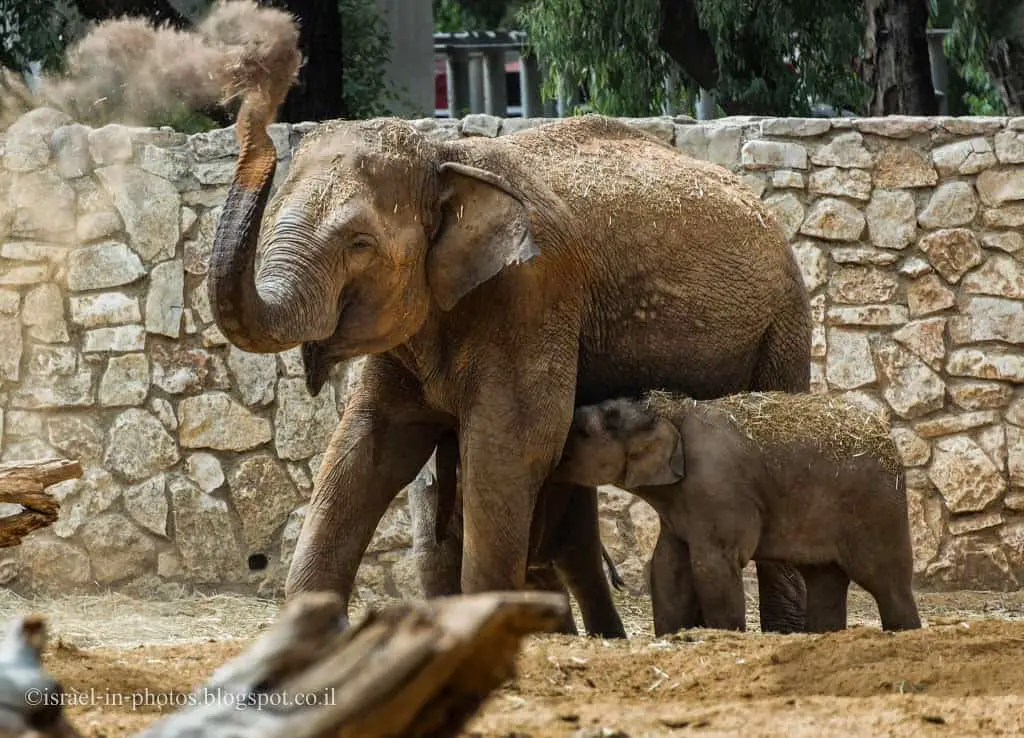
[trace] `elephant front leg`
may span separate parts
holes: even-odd
[[[704,624],[697,596],[691,564],[690,548],[685,541],[667,530],[662,526],[650,562],[650,588],[654,631],[656,636],[671,634],[683,629],[699,627]]]
[[[350,399],[340,424],[332,437],[318,473],[286,581],[286,598],[308,591],[332,591],[340,593],[347,604],[361,559],[381,518],[398,492],[412,481],[429,458],[442,428],[423,411],[407,377],[401,375],[401,369],[381,357],[371,357],[364,368],[361,387]]]
[[[737,552],[704,540],[690,540],[691,564],[698,598],[706,627],[720,629],[744,631],[746,627],[745,614],[745,597],[742,579],[742,568]]]

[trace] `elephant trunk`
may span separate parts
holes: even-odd
[[[237,67],[235,86],[244,90],[244,98],[237,117],[236,130],[240,148],[233,181],[216,228],[208,278],[210,302],[215,322],[227,339],[241,349],[255,353],[273,353],[287,350],[301,343],[300,314],[293,298],[284,291],[280,280],[269,280],[264,286],[255,280],[255,260],[261,220],[268,201],[276,166],[276,151],[267,130],[297,73],[300,55],[294,46],[282,45],[259,64],[242,62]],[[252,69],[260,70],[261,79]]]

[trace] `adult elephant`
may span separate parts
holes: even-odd
[[[663,386],[703,399],[747,389],[805,391],[809,384],[810,323],[808,299],[799,271],[776,220],[757,198],[724,168],[696,160],[618,121],[597,116],[568,119],[505,137],[433,142],[405,121],[390,119],[325,122],[305,136],[264,218],[277,156],[267,130],[292,76],[284,74],[246,89],[235,129],[241,146],[237,166],[215,236],[208,280],[216,324],[233,344],[250,352],[280,352],[300,344],[310,367],[369,354],[324,458],[286,582],[286,593],[332,589],[348,597],[361,556],[389,503],[425,464],[442,432],[458,430],[464,517],[463,592],[518,589],[524,585],[533,507],[539,491],[558,459],[576,406]],[[791,568],[762,566],[762,623],[769,629],[802,627],[803,585]]]

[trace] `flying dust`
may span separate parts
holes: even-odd
[[[259,6],[254,0],[219,0],[204,20],[191,30],[184,31],[138,18],[126,17],[97,24],[86,35],[66,50],[64,72],[45,76],[32,92],[18,74],[4,69],[0,85],[0,128],[4,129],[28,110],[44,106],[60,110],[79,122],[95,126],[113,122],[136,125],[149,125],[158,115],[185,110],[201,110],[226,101],[224,96],[286,70],[292,77],[298,65],[298,27],[296,19],[284,11]]]

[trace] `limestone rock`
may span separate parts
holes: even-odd
[[[961,433],[985,426],[990,426],[999,422],[1000,418],[999,412],[986,410],[963,413],[946,414],[919,421],[914,424],[914,429],[922,438],[933,438]]]
[[[898,189],[934,186],[938,180],[938,175],[928,156],[921,151],[909,146],[898,145],[888,147],[879,153],[874,172],[874,182],[877,187],[889,189]]]
[[[952,538],[937,561],[929,567],[927,573],[931,580],[948,588],[952,587],[985,590],[1005,590],[1016,589],[1019,585],[1016,577],[1008,562],[1006,552],[998,542],[987,540],[988,535],[983,533],[964,535]]]
[[[301,502],[301,498],[281,463],[268,454],[259,454],[243,460],[229,477],[232,503],[241,520],[244,543],[249,552],[263,552],[271,543],[274,533],[283,526],[291,511]]]
[[[210,494],[223,485],[226,480],[220,462],[214,455],[203,452],[198,452],[189,456],[186,462],[186,471],[188,475],[205,493]]]
[[[944,310],[953,307],[956,303],[954,294],[935,274],[928,274],[911,282],[907,288],[907,297],[910,317],[919,317]]]
[[[155,265],[150,273],[150,284],[146,300],[146,328],[148,332],[175,338],[180,337],[184,305],[184,273],[182,261],[176,259]]]
[[[161,397],[151,398],[149,405],[149,409],[161,422],[165,428],[172,431],[177,429],[177,420],[173,408],[169,402]]]
[[[117,164],[97,169],[96,174],[111,196],[123,221],[134,251],[147,261],[172,258],[179,238],[179,213],[181,202],[177,189],[168,181],[131,166]]]
[[[926,208],[918,217],[918,221],[923,228],[947,228],[967,225],[974,219],[978,212],[978,204],[974,193],[974,189],[968,182],[948,182],[941,185],[934,191]]]
[[[162,178],[174,184],[177,189],[194,189],[198,184],[193,169],[194,163],[190,158],[186,147],[167,148],[151,145],[145,145],[141,150],[139,162],[139,167],[146,172]]]
[[[865,201],[871,199],[872,186],[870,174],[866,170],[856,169],[842,169],[835,167],[815,170],[810,176],[808,188],[812,193],[838,197],[845,197]]]
[[[282,375],[288,377],[304,377],[304,363],[301,354],[301,347],[296,348],[277,354],[279,365],[279,369]]]
[[[836,136],[827,144],[811,154],[811,161],[815,166],[849,168],[870,168],[874,162],[874,156],[863,146],[863,136],[859,133],[850,131]]]
[[[931,369],[919,358],[890,338],[886,337],[877,337],[871,341],[879,367],[887,384],[883,390],[883,396],[890,406],[901,418],[908,419],[916,418],[944,407],[945,384],[938,374]]]
[[[5,269],[0,266],[0,285],[7,286],[20,286],[37,284],[46,280],[50,272],[49,268],[45,265],[26,265],[9,267]]]
[[[1024,172],[1015,167],[1014,169],[990,169],[983,172],[977,178],[976,185],[982,202],[989,207],[998,207],[1008,202],[1024,200]]]
[[[110,430],[104,461],[105,466],[119,473],[132,482],[140,481],[168,468],[177,462],[180,457],[173,439],[159,421],[154,416],[142,409],[133,408],[124,411],[116,417]]]
[[[949,383],[948,388],[951,400],[959,407],[966,410],[981,410],[1002,408],[1009,404],[1012,397],[1012,387],[1007,385],[993,382],[969,381]]]
[[[141,278],[146,273],[138,257],[123,244],[114,242],[109,242],[75,249],[69,254],[67,280],[68,288],[72,291],[81,291],[101,289],[130,284]]]
[[[167,479],[171,498],[176,543],[181,556],[181,561],[187,579],[198,584],[207,584],[242,581],[245,576],[245,558],[235,534],[233,517],[226,502],[208,495],[182,475],[173,474]]]
[[[11,194],[14,210],[11,233],[16,236],[29,238],[66,237],[75,230],[76,191],[51,169],[17,175]]]
[[[184,262],[185,269],[188,273],[198,275],[205,275],[208,271],[216,225],[223,208],[220,206],[204,211],[199,217],[192,237],[185,241]]]
[[[804,146],[798,144],[759,140],[751,140],[743,145],[741,151],[741,164],[748,169],[807,169],[807,152]]]
[[[19,547],[21,567],[25,579],[41,589],[56,593],[64,593],[86,584],[91,580],[91,572],[89,556],[81,547],[58,538],[50,531],[43,530],[27,537]]]
[[[1024,431],[1018,425],[1005,425],[1006,436],[1007,466],[1011,485],[1018,487],[1024,485]]]
[[[227,389],[228,380],[223,362],[217,357],[205,350],[177,343],[172,344],[156,343],[151,347],[150,354],[153,365],[153,384],[169,394],[182,394],[199,392],[205,389]]]
[[[277,377],[277,366],[276,357],[272,354],[252,354],[232,346],[230,346],[227,364],[234,378],[234,383],[245,404],[252,406],[264,406],[274,401],[274,388]]]
[[[826,358],[826,378],[831,387],[848,390],[874,383],[877,378],[871,354],[869,340],[866,334],[856,331],[837,329],[829,329],[828,334],[828,344],[830,348]]]
[[[272,437],[270,422],[266,419],[254,415],[224,392],[210,392],[205,394],[184,398],[179,405],[179,436],[182,446],[188,448],[208,448],[227,451],[243,451],[257,447],[270,441]]]
[[[941,370],[943,360],[945,356],[945,347],[944,336],[946,324],[946,318],[931,318],[910,322],[893,332],[892,337],[898,342],[910,350],[933,369]]]
[[[29,361],[29,377],[14,390],[10,400],[10,407],[26,409],[85,407],[91,405],[95,399],[92,370],[88,364],[80,360],[76,351],[70,347],[34,348]]]
[[[787,240],[791,240],[799,231],[804,221],[805,211],[803,205],[797,197],[791,193],[787,193],[780,195],[772,195],[764,200],[764,204],[775,216],[779,221]]]
[[[905,139],[927,133],[936,127],[934,119],[922,116],[890,115],[882,117],[858,118],[853,121],[854,128],[861,132],[894,139]]]
[[[954,284],[958,282],[965,273],[983,261],[983,256],[975,234],[970,230],[959,228],[941,230],[928,234],[921,238],[918,244],[921,250],[927,254],[930,262],[947,281]]]
[[[92,156],[99,165],[110,165],[130,161],[134,153],[130,127],[118,124],[109,124],[100,128],[94,129],[89,133],[89,143]]]
[[[102,455],[104,437],[102,429],[97,421],[90,413],[86,415],[53,415],[48,417],[46,425],[47,429],[47,437],[51,445],[66,456],[90,465],[99,461]]]
[[[728,168],[734,166],[740,159],[741,144],[743,133],[742,126],[694,124],[676,127],[676,138],[675,145],[693,157],[721,165]]]
[[[953,317],[950,321],[950,334],[953,342],[958,344],[994,340],[1020,344],[1024,342],[1024,304],[1018,301],[989,297],[972,296],[966,300],[959,315]]]
[[[953,436],[940,439],[934,443],[933,460],[928,470],[928,476],[941,493],[949,510],[954,513],[979,512],[1000,497],[1006,489],[1006,482],[986,453],[968,436]]]
[[[985,138],[974,138],[969,140],[955,142],[935,149],[932,153],[932,159],[940,176],[947,176],[959,174],[965,175],[976,174],[995,165],[997,156],[992,147]],[[1000,133],[996,135],[997,149],[998,151]]]
[[[1024,135],[1015,131],[1008,130],[997,132],[994,138],[995,144],[995,156],[1001,164],[1015,164],[1024,163]]]
[[[278,385],[278,401],[274,424],[276,429],[275,447],[279,458],[295,461],[308,458],[324,450],[330,436],[339,422],[333,387],[327,384],[318,397],[312,398],[306,390],[303,379],[281,379]]]
[[[962,284],[964,292],[971,294],[984,294],[1019,299],[1024,299],[1024,267],[1014,257],[999,254],[991,256],[981,267],[965,277]]]
[[[73,296],[69,297],[70,315],[72,322],[86,328],[103,327],[128,323],[141,323],[142,317],[138,300],[119,292],[105,292],[99,293]]]
[[[802,234],[835,241],[854,241],[858,240],[865,227],[865,217],[857,208],[841,200],[826,198],[817,201],[813,206],[800,230]]]
[[[88,139],[89,127],[77,124],[71,124],[57,129],[53,134],[51,141],[51,145],[56,156],[57,171],[63,179],[72,179],[85,176],[91,173],[93,165],[89,149]]]
[[[899,267],[898,272],[901,275],[912,279],[916,279],[927,274],[933,270],[930,264],[923,258],[916,256],[911,256]]]
[[[761,121],[760,126],[762,135],[767,136],[792,137],[815,137],[827,133],[831,127],[831,123],[828,119],[816,118],[770,118]]]
[[[981,235],[982,244],[985,248],[1002,250],[1008,253],[1015,254],[1024,248],[1024,235],[1012,231],[1008,232],[988,232]]]
[[[898,282],[893,276],[881,270],[868,267],[843,267],[835,272],[829,285],[829,292],[834,300],[841,303],[860,304],[886,302],[893,298],[898,288]]]
[[[854,326],[887,326],[900,325],[908,321],[908,309],[900,305],[862,305],[850,307],[837,306],[828,308],[826,319],[827,324],[831,325]]]
[[[790,245],[800,269],[807,291],[811,293],[828,282],[828,260],[821,248],[809,241],[803,241]]]
[[[154,543],[127,518],[118,514],[107,514],[85,523],[81,532],[82,541],[90,555],[93,577],[102,584],[108,584],[142,575],[155,565],[156,551]]]
[[[1001,473],[1006,470],[1007,455],[1005,426],[998,422],[982,429],[977,433],[976,440],[979,445],[986,453]]]
[[[100,405],[105,407],[142,405],[149,391],[149,362],[145,354],[136,353],[111,357],[101,380],[98,397]]]
[[[119,215],[113,211],[101,211],[103,212],[85,213],[78,217],[75,234],[81,242],[88,242],[108,238],[123,229],[123,225]]]
[[[50,156],[50,149],[48,141],[54,131],[71,122],[70,117],[54,109],[42,107],[29,111],[10,124],[6,132],[6,139],[3,153],[4,165],[9,171],[20,172],[35,170],[45,166]]]
[[[1024,383],[1024,357],[1017,352],[1010,352],[1000,349],[974,348],[965,348],[951,351],[946,364],[947,373],[954,376],[971,377],[982,379],[1010,381],[1017,383]]]
[[[900,454],[904,467],[919,467],[927,464],[931,456],[931,445],[915,433],[912,429],[904,427],[896,427],[891,430],[891,436]]]
[[[1020,203],[987,210],[983,214],[983,223],[986,228],[1018,228],[1024,226],[1024,205]]]
[[[126,488],[123,495],[125,509],[132,519],[144,528],[155,534],[163,537],[167,537],[167,524],[169,509],[166,493],[166,478],[164,474],[160,474]]]
[[[20,321],[14,317],[0,317],[0,378],[12,381],[18,381],[20,374],[20,366],[23,350],[23,341]]]
[[[493,115],[481,114],[471,114],[464,117],[461,124],[461,133],[465,136],[497,137],[501,128],[502,118]],[[671,142],[671,135],[667,141]]]
[[[53,533],[62,538],[69,538],[77,534],[84,524],[111,508],[122,493],[121,487],[110,473],[99,467],[85,468],[82,478],[63,482],[50,488],[54,496],[61,505],[57,522],[53,525]]]
[[[83,337],[82,349],[84,353],[112,352],[121,353],[125,352],[142,351],[145,347],[145,333],[142,326],[132,325],[92,329],[86,332]]]
[[[18,292],[10,290],[0,290],[0,315],[17,315],[20,311],[20,296]]]
[[[772,172],[771,177],[771,184],[774,189],[804,189],[804,179],[802,173],[789,170],[777,170]]]
[[[914,570],[916,574],[923,573],[936,556],[943,537],[942,504],[937,495],[930,489],[907,488],[908,512],[911,534],[911,541],[914,557]]]
[[[29,336],[38,341],[49,343],[63,343],[70,340],[65,320],[63,297],[59,285],[48,283],[36,286],[25,296],[22,317],[24,324],[29,327]]]

